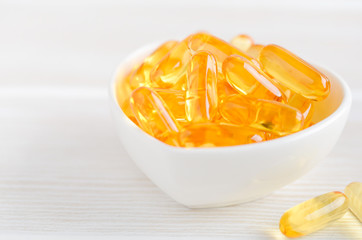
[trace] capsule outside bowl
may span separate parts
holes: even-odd
[[[116,82],[136,63],[141,61],[160,44],[150,44],[133,53],[120,64],[110,84],[110,95],[111,107],[118,134],[124,148],[131,158],[149,179],[167,194],[176,201],[190,208],[202,208],[219,207],[237,204],[254,200],[266,195],[294,181],[309,171],[329,153],[337,141],[345,125],[350,109],[352,100],[350,90],[342,78],[328,69],[321,67],[316,67],[328,76],[331,82],[331,92],[327,99],[316,103],[315,114],[312,121],[316,124],[302,131],[281,138],[254,144],[227,147],[207,148],[181,148],[170,146],[159,141],[144,132],[125,115],[119,106],[116,99]]]

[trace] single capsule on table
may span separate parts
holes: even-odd
[[[185,105],[185,95],[184,91],[180,90],[168,89],[156,88],[152,89],[159,94],[162,99],[166,104],[168,108],[177,121],[178,122],[186,122]]]
[[[240,95],[233,95],[225,98],[220,107],[219,110],[224,119],[235,124],[246,124],[263,131],[267,131],[279,135],[285,135],[299,131],[303,129],[304,119],[302,113],[297,109],[286,104],[274,101],[250,98]]]
[[[215,116],[217,112],[218,103],[217,86],[217,74],[218,76],[216,61],[214,56],[208,52],[204,51],[198,51],[192,58],[189,64],[187,72],[186,106],[186,114],[188,121],[193,122],[200,122],[211,121]]]
[[[291,106],[296,108],[301,111],[302,114],[304,119],[304,128],[311,126],[311,121],[313,116],[314,110],[314,104],[312,100],[306,98],[299,94],[298,94],[291,90],[285,87],[280,85],[280,87],[286,97],[286,103]]]
[[[231,44],[239,49],[244,52],[246,52],[254,43],[253,39],[250,36],[243,34],[235,37],[231,40]]]
[[[265,140],[265,133],[256,129],[244,126],[240,126],[232,124],[220,123],[197,123],[186,126],[182,129],[179,135],[179,139],[181,146],[188,147],[205,147],[228,146],[239,145],[244,144],[255,143],[260,142]]]
[[[256,98],[273,100],[278,101],[282,101],[285,97],[280,89],[278,88],[276,83],[268,76],[259,69],[253,64],[246,59],[237,55],[232,55],[227,57],[223,63],[222,70],[225,78],[230,85],[234,87],[237,91],[243,95],[255,97]]]
[[[230,55],[236,54],[245,58],[249,60],[253,59],[242,51],[230,44],[214,36],[207,33],[202,33],[197,33],[190,36],[188,40],[188,45],[191,51],[194,52],[203,50],[211,52],[215,56],[219,70],[221,73],[222,64],[225,59]]]
[[[328,225],[330,223],[339,219],[347,212],[348,208],[348,199],[343,193],[339,192],[331,192],[316,197],[306,201],[292,208],[285,212],[281,218],[279,227],[281,232],[288,237],[300,237],[312,233],[321,229]]]
[[[134,115],[138,122],[140,127],[146,132],[152,136],[168,144],[178,146],[177,135],[180,128],[176,120],[170,111],[168,107],[162,99],[158,93],[151,89],[146,87],[141,87],[135,90],[134,90],[131,96],[130,103]]]
[[[327,77],[312,66],[297,56],[282,47],[273,44],[263,47],[259,55],[259,60],[263,67],[264,71],[285,86],[308,99],[319,101],[324,99],[328,96],[330,89],[330,83]]]
[[[160,61],[178,42],[176,41],[168,41],[160,46],[151,54],[147,57],[145,59],[141,65],[135,70],[129,80],[130,85],[132,89],[135,89],[142,86],[151,86],[150,77],[150,73],[151,71]]]
[[[362,221],[362,182],[354,182],[352,183],[351,183],[346,187],[344,192],[349,199],[349,208],[353,213],[359,220],[361,223]]]
[[[158,63],[155,67],[151,70],[150,75],[151,82],[154,82],[158,87],[165,88],[170,88],[181,89],[183,84],[186,83],[186,71],[188,63],[191,59],[192,55],[188,47],[188,41],[189,37],[176,44]]]

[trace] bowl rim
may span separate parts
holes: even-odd
[[[328,67],[313,63],[312,65],[323,70],[334,76],[341,86],[343,95],[341,103],[335,111],[324,119],[309,127],[298,132],[279,138],[257,143],[231,146],[224,146],[209,148],[188,148],[169,145],[157,139],[143,131],[127,117],[119,105],[116,96],[116,85],[117,77],[127,63],[132,61],[141,55],[148,51],[150,52],[163,42],[160,41],[156,41],[141,47],[127,55],[118,65],[112,76],[109,87],[109,92],[112,103],[120,114],[123,121],[147,138],[155,144],[167,151],[174,151],[182,153],[195,153],[199,154],[206,153],[208,154],[216,152],[221,153],[226,152],[259,150],[263,148],[268,148],[293,141],[306,137],[319,131],[323,128],[331,124],[342,115],[343,115],[345,111],[349,112],[352,102],[352,96],[350,88],[342,77]]]

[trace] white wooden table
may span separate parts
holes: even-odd
[[[279,218],[285,210],[300,202],[328,191],[341,190],[351,181],[362,181],[362,3],[355,1],[306,1],[302,3],[277,1],[272,3],[259,1],[255,2],[209,1],[206,7],[204,2],[189,0],[173,4],[161,1],[146,2],[88,1],[64,1],[60,3],[13,1],[0,1],[0,239],[141,239],[178,238],[209,239],[284,239],[278,229]],[[248,33],[261,43],[273,42],[286,47],[306,58],[328,66],[343,76],[352,88],[354,103],[345,131],[331,154],[311,172],[297,181],[258,201],[232,207],[214,209],[192,210],[177,204],[158,189],[136,168],[122,148],[115,134],[109,111],[107,91],[107,85],[113,71],[121,59],[140,46],[155,40],[178,39],[196,30],[207,30],[226,39],[240,33]],[[362,225],[349,213],[339,221],[304,239],[362,239]]]

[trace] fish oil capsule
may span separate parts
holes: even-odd
[[[153,90],[159,94],[162,99],[166,104],[168,108],[177,121],[178,122],[186,122],[185,105],[185,95],[184,91],[180,90],[168,89],[154,88]]]
[[[120,104],[121,108],[126,115],[131,121],[137,125],[138,125],[137,119],[135,117],[131,108],[130,104],[130,100],[128,98],[121,106]]]
[[[116,85],[115,89],[116,89],[115,95],[118,103],[121,108],[126,115],[131,120],[137,125],[138,125],[138,123],[131,109],[130,104],[130,97],[133,90],[131,86],[130,81],[135,71],[139,68],[141,64],[137,63],[132,66],[127,74],[121,74],[117,76]]]
[[[243,34],[235,37],[231,40],[231,44],[239,49],[244,52],[246,52],[254,43],[253,39],[250,36]]]
[[[243,57],[249,60],[253,59],[237,48],[230,44],[214,36],[207,33],[197,33],[190,36],[188,40],[188,45],[191,51],[194,52],[203,50],[211,52],[215,56],[218,66],[220,72],[221,72],[222,62],[230,55],[236,54]]]
[[[344,191],[349,200],[349,208],[353,213],[359,220],[361,223],[362,221],[362,182],[352,182],[354,183],[350,183],[345,189],[345,191]]]
[[[287,99],[287,104],[301,111],[302,114],[304,119],[304,128],[306,128],[310,126],[312,118],[314,111],[314,105],[313,101],[310,100],[305,98],[302,96],[296,93],[292,93],[290,97],[288,98]]]
[[[312,100],[307,99],[300,95],[295,93],[287,100],[287,104],[297,109],[302,113],[304,120],[304,128],[306,128],[310,126],[314,111],[314,104]]]
[[[142,64],[136,69],[130,78],[129,82],[132,89],[134,89],[143,86],[151,86],[150,77],[150,73],[154,66],[156,66],[160,61],[178,42],[176,41],[167,41],[156,49],[153,53],[146,57]]]
[[[129,79],[132,74],[132,70],[125,76],[118,76],[118,78],[116,82],[115,93],[118,104],[121,108],[125,115],[136,124],[138,124],[131,109],[129,102],[129,99],[132,92],[132,90],[129,84]]]
[[[274,101],[248,98],[241,95],[233,95],[224,99],[224,100],[219,109],[220,112],[224,119],[235,124],[246,124],[258,129],[280,135],[287,135],[287,134],[299,131],[303,128],[304,121],[302,113],[297,109],[286,104]]]
[[[300,110],[303,115],[304,119],[304,128],[306,128],[310,126],[312,118],[314,111],[314,104],[312,100],[308,99],[281,85],[279,85],[280,88],[283,92],[286,97],[286,102],[287,104]]]
[[[259,44],[255,44],[251,46],[246,50],[246,53],[253,58],[258,59],[260,52],[264,46],[264,45]]]
[[[254,119],[256,114],[256,110],[254,105],[254,101],[245,97],[238,95],[240,94],[234,94],[236,95],[232,95],[225,97],[219,108],[219,111],[223,118],[229,122],[239,125],[250,125],[250,124]]]
[[[151,81],[155,83],[158,86],[162,88],[181,88],[182,84],[186,82],[186,72],[188,63],[191,59],[192,55],[188,47],[188,41],[189,37],[174,46],[165,57],[163,57],[157,65],[151,70],[150,75]]]
[[[328,225],[330,223],[339,219],[347,212],[348,208],[348,199],[343,193],[339,192],[331,192],[316,197],[306,201],[290,209],[284,213],[280,220],[280,230],[285,236],[290,237],[300,237],[312,233],[321,229]]]
[[[247,96],[250,96],[261,99],[266,99],[278,101],[282,101],[284,97],[282,92],[276,85],[270,77],[265,74],[246,59],[237,55],[232,55],[227,57],[223,63],[222,69],[224,76],[228,83],[236,89],[240,93]]]
[[[187,73],[186,107],[185,111],[186,111],[187,120],[191,122],[200,122],[211,121],[215,116],[217,112],[218,99],[217,92],[217,67],[215,57],[211,54],[204,51],[200,51],[195,54],[190,61]]]
[[[240,126],[232,124],[220,123],[198,123],[194,124],[190,124],[182,129],[179,135],[179,139],[181,146],[186,147],[205,147],[228,146],[246,144],[260,142],[265,140],[265,133],[256,129],[251,128],[246,126]]]
[[[135,90],[134,90],[131,96],[130,103],[134,115],[138,122],[140,127],[146,132],[152,136],[168,144],[178,146],[177,135],[180,128],[176,120],[169,110],[167,106],[158,93],[151,89],[146,87],[141,87]]]
[[[117,76],[118,80],[117,78],[115,89],[115,93],[117,101],[120,104],[118,105],[123,105],[124,102],[129,99],[130,96],[132,92],[132,90],[129,83],[129,79],[132,74],[132,72],[128,72],[125,76]]]
[[[219,103],[223,102],[223,99],[228,96],[230,95],[239,94],[224,78],[219,78],[217,84],[217,88]]]
[[[330,83],[327,77],[312,66],[297,56],[282,47],[273,44],[263,47],[259,55],[259,60],[263,67],[264,71],[285,86],[308,99],[319,101],[325,99],[329,93],[330,89]]]

